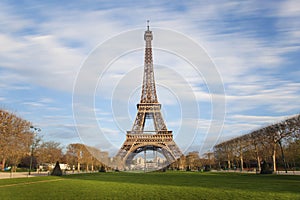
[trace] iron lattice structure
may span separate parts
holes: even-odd
[[[137,105],[137,109],[138,111],[131,131],[127,131],[126,139],[118,153],[116,157],[118,160],[118,166],[122,168],[122,167],[130,165],[135,155],[143,151],[150,150],[156,151],[164,155],[166,159],[169,164],[173,162],[181,156],[182,154],[179,148],[174,141],[172,131],[168,130],[161,113],[161,105],[158,101],[155,84],[153,63],[152,52],[152,47],[151,43],[153,39],[152,31],[149,30],[149,25],[148,25],[144,35],[145,45],[145,52],[144,69],[142,91],[140,102]],[[146,120],[153,120],[154,130],[152,131],[144,131]]]

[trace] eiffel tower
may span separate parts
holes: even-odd
[[[170,164],[180,157],[182,154],[179,148],[174,141],[172,131],[168,130],[161,113],[161,105],[158,101],[155,84],[152,54],[152,47],[151,42],[153,38],[152,31],[149,30],[149,21],[147,21],[147,30],[145,31],[144,38],[146,45],[145,49],[144,72],[143,79],[142,92],[140,101],[137,105],[137,109],[138,111],[131,131],[127,131],[126,139],[116,156],[119,168],[123,168],[126,166],[130,166],[134,157],[138,154],[144,151],[144,155],[146,156],[146,151],[150,150],[161,153],[166,159],[168,164]],[[145,131],[144,128],[147,120],[153,120],[154,130],[150,131]]]

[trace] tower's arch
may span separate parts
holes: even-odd
[[[134,157],[138,154],[144,151],[150,150],[152,151],[156,151],[163,155],[167,161],[166,163],[170,164],[171,163],[175,160],[177,159],[173,154],[171,150],[166,146],[164,144],[160,144],[154,143],[152,144],[150,143],[146,145],[144,144],[137,145],[132,149],[131,149],[130,153],[127,154],[125,158],[124,156],[124,162],[126,166],[130,165],[131,164]]]

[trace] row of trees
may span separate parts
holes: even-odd
[[[270,172],[276,172],[279,166],[282,169],[300,170],[300,115],[294,116],[278,123],[270,125],[254,131],[248,134],[225,141],[214,146],[214,151],[206,153],[200,157],[198,152],[191,152],[186,155],[180,156],[182,157],[168,167],[171,169],[188,170],[195,170],[224,169],[257,170],[259,171],[266,170]]]
[[[0,108],[0,170],[4,170],[8,166],[12,166],[12,170],[16,170],[17,166],[28,168],[35,168],[43,164],[53,164],[58,161],[61,163],[66,163],[75,170],[97,170],[105,165],[103,164],[109,162],[109,161],[107,152],[103,152],[98,149],[81,144],[69,144],[64,151],[60,143],[52,141],[43,141],[41,136],[38,135],[39,128],[33,127],[29,121],[23,119],[15,114]]]
[[[29,167],[29,160],[33,155],[33,168],[37,168],[40,166],[45,166],[44,170],[50,170],[51,166],[58,161],[59,163],[68,164],[70,170],[83,171],[93,171],[102,169],[107,166],[105,166],[104,162],[109,160],[107,152],[103,152],[96,148],[87,146],[83,144],[77,143],[70,144],[67,146],[65,152],[60,143],[55,142],[51,141],[43,142],[43,141],[32,151],[32,155],[28,155],[23,158],[20,163],[20,166],[25,167]]]
[[[93,171],[102,169],[107,167],[104,163],[109,162],[108,154],[107,152],[103,152],[96,148],[87,146],[83,144],[78,143],[70,144],[64,150],[60,143],[51,141],[45,141],[40,140],[40,143],[36,144],[34,149],[28,148],[25,154],[20,155],[18,162],[13,163],[9,161],[5,163],[8,166],[14,165],[15,166],[19,166],[24,168],[28,168],[32,161],[32,168],[37,170],[40,166],[44,166],[44,170],[51,170],[50,168],[57,162],[67,164],[70,168],[70,170],[83,171]]]
[[[214,167],[215,164],[213,155],[212,153],[208,153],[206,154],[202,157],[200,157],[199,152],[195,151],[192,152],[190,152],[186,155],[183,155],[175,162],[171,164],[171,165],[167,167],[172,170],[181,170],[192,171],[209,170]]]
[[[83,170],[88,171],[103,170],[108,167],[107,166],[109,162],[109,157],[108,152],[104,152],[94,147],[87,146],[82,144],[77,143],[75,144],[69,144],[67,147],[67,151],[65,155],[65,163],[67,163],[71,166],[73,170],[79,170],[77,171]]]
[[[219,167],[230,168],[238,167],[242,170],[246,167],[251,168],[256,167],[260,172],[264,163],[264,166],[269,165],[271,171],[276,172],[277,170],[277,164],[286,169],[300,167],[300,115],[295,116],[275,124],[270,125],[254,131],[250,133],[221,143],[214,146],[214,153],[215,159]]]

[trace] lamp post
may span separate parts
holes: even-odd
[[[31,127],[29,128],[33,130],[34,138],[33,136],[33,141],[31,145],[31,149],[30,162],[29,168],[28,175],[31,175],[31,171],[33,159],[33,152],[37,142],[35,139],[36,134],[41,131],[41,129],[33,126],[29,126]]]

